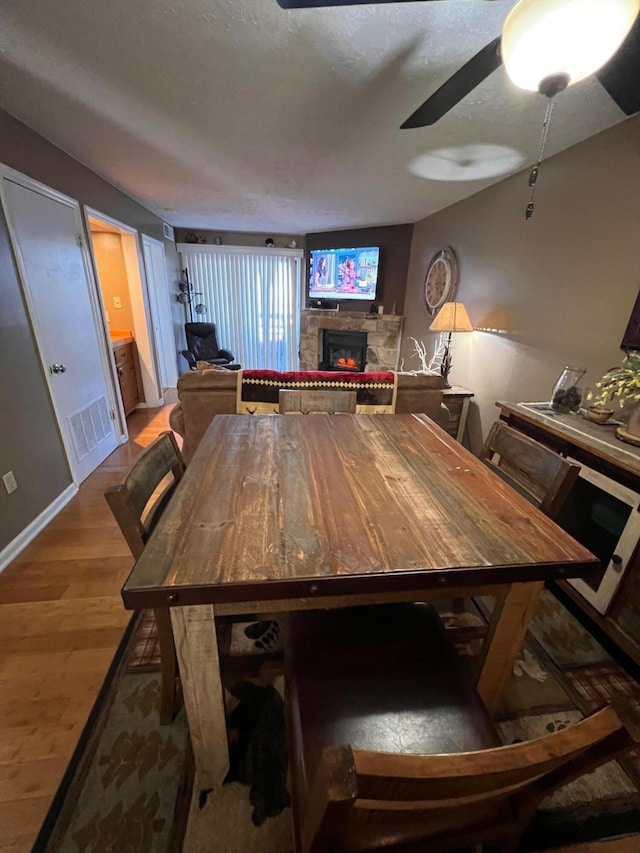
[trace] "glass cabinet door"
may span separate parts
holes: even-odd
[[[558,524],[591,551],[601,562],[586,576],[568,581],[601,613],[605,614],[622,579],[637,542],[640,531],[639,495],[603,475],[582,466],[577,482],[557,520]]]

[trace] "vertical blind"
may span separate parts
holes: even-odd
[[[179,248],[195,292],[200,293],[197,301],[205,303],[208,312],[198,320],[216,323],[219,345],[232,351],[244,369],[296,370],[298,365],[299,319],[300,315],[302,250],[261,249],[238,247],[189,245],[181,244]]]

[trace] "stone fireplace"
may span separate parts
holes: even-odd
[[[303,309],[301,313],[300,330],[300,370],[308,370],[328,369],[320,365],[327,363],[323,352],[324,330],[363,333],[366,337],[366,346],[363,337],[360,342],[366,352],[364,371],[370,372],[388,370],[397,370],[404,317],[397,315],[382,315],[353,312],[311,309]],[[337,369],[354,369],[351,367],[337,367]]]

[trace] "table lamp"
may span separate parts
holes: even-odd
[[[472,332],[473,328],[463,304],[458,302],[448,302],[442,306],[429,328],[430,331],[445,332],[449,334],[446,340],[444,353],[441,363],[440,371],[444,381],[444,388],[450,388],[448,377],[452,364],[451,356],[452,348],[452,332]]]

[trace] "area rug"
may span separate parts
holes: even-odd
[[[180,850],[186,824],[192,780],[192,762],[185,714],[181,712],[171,726],[158,726],[159,683],[157,635],[151,614],[134,616],[123,638],[69,765],[31,853],[173,853]]]
[[[569,726],[617,696],[624,696],[640,709],[640,686],[605,650],[549,590],[543,590],[522,654],[517,662],[497,715],[497,725],[504,744],[531,739]],[[557,791],[542,802],[523,841],[522,850],[541,850],[640,832],[640,758],[637,753],[631,753],[620,760],[606,764]],[[480,606],[478,613],[486,618],[487,608]],[[636,840],[640,850],[640,834]]]
[[[80,743],[70,767],[70,778],[63,782],[34,851],[73,853],[127,853],[135,851],[166,853],[290,853],[293,849],[290,808],[284,808],[277,816],[265,818],[257,827],[250,786],[234,781],[204,797],[192,787],[192,763],[183,713],[168,727],[157,726],[158,660],[153,620],[148,615],[138,620],[123,643],[93,714],[91,731]],[[498,715],[498,726],[504,743],[527,739],[568,726],[617,695],[623,695],[640,706],[640,686],[609,655],[550,592],[544,591],[523,652],[515,667]],[[629,850],[640,849],[640,756],[631,754],[567,785],[543,802],[524,841],[522,850],[541,851],[587,842],[629,835]],[[474,608],[472,612],[454,617],[468,624],[482,623],[482,611]],[[473,662],[474,643],[462,645],[460,650]],[[273,632],[272,625],[260,628]],[[274,684],[282,693],[282,683]]]

